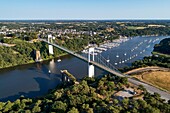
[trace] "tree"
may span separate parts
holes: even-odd
[[[158,100],[160,100],[160,96],[161,98],[160,94],[154,92],[154,93],[153,97]]]
[[[170,100],[168,100],[168,104],[170,104]]]
[[[4,108],[3,112],[8,112],[12,109],[13,103],[12,104],[9,100],[6,104],[5,106],[4,104]]]
[[[146,90],[143,85],[139,85],[138,88],[139,89],[145,91],[146,91]]]
[[[123,84],[127,84],[128,82],[128,81],[127,77],[121,77],[120,83],[121,82]]]
[[[34,106],[32,110],[33,113],[40,112],[41,112],[41,108],[38,106]]]
[[[62,102],[63,101],[55,101],[53,105],[52,106],[52,111],[57,111],[58,113],[62,113],[66,111],[67,108],[67,104]]]
[[[113,106],[110,106],[109,109],[110,112],[113,113],[119,113],[120,111]]]
[[[122,103],[123,107],[127,109],[129,104],[129,99],[124,98],[122,101]]]
[[[153,107],[149,105],[146,109],[145,107],[145,113],[160,113],[160,110],[157,108],[153,108]]]
[[[4,103],[2,102],[0,102],[0,111],[3,109]]]
[[[79,113],[78,109],[74,107],[73,108],[72,107],[70,111],[67,112],[70,113]]]

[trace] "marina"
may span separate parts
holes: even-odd
[[[98,46],[94,45],[96,46],[92,45],[89,45],[89,47],[88,46],[87,49],[83,50],[82,53],[88,54],[88,49],[88,48],[92,46],[94,46],[95,55],[97,55],[97,53],[102,53],[103,51],[107,51],[109,49],[114,48],[120,46],[120,44],[129,40],[129,39],[133,39],[130,37],[131,38],[124,37],[117,39],[112,41],[112,42],[102,44]]]

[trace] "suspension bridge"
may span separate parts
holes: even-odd
[[[66,52],[71,55],[76,57],[88,63],[88,75],[89,77],[93,77],[94,75],[94,66],[95,66],[108,72],[117,76],[121,77],[125,77],[125,75],[123,74],[116,68],[110,63],[100,54],[96,56],[94,54],[94,48],[89,48],[89,52],[88,57],[86,57],[75,52],[67,49],[67,48],[60,46],[54,43],[53,42],[50,35],[49,37],[48,35],[48,40],[44,39],[38,39],[42,41],[43,41],[48,44],[49,44],[49,53],[52,54],[53,54],[53,48],[51,47],[55,47],[61,50]]]
[[[50,34],[48,37],[48,40],[39,38],[39,40],[44,42],[48,44],[49,46],[49,52],[50,54],[54,54],[53,49],[53,47],[55,47],[68,53],[69,54],[70,54],[88,63],[88,75],[89,77],[93,77],[94,75],[94,66],[98,67],[110,73],[120,77],[128,77],[128,81],[135,85],[143,85],[147,90],[149,92],[153,94],[155,92],[160,94],[162,98],[166,100],[167,101],[169,100],[170,96],[170,94],[167,92],[159,89],[153,86],[137,80],[129,77],[126,75],[125,75],[119,71],[101,55],[94,56],[94,48],[89,48],[88,56],[86,57],[77,53],[66,48],[58,45],[54,43],[53,42],[52,37]]]

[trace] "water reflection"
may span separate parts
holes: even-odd
[[[56,64],[53,58],[49,63],[49,69],[51,72],[51,73],[55,72],[53,71],[57,69],[54,68],[56,68]]]

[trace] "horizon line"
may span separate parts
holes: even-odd
[[[21,19],[17,18],[12,18],[14,19],[0,19],[0,21],[8,20],[8,21],[12,20],[10,21],[15,20],[52,20],[56,21],[59,20],[57,21],[66,20],[170,20],[170,18],[112,18],[114,19],[109,18],[103,19],[105,18],[101,19],[96,19],[98,18],[94,19],[93,18],[91,19],[86,19],[80,18],[76,18],[70,19],[72,18],[69,19],[65,18],[61,19],[63,18],[59,19],[55,19],[51,18],[52,19],[48,18],[41,18],[43,19],[37,18],[25,18]]]

